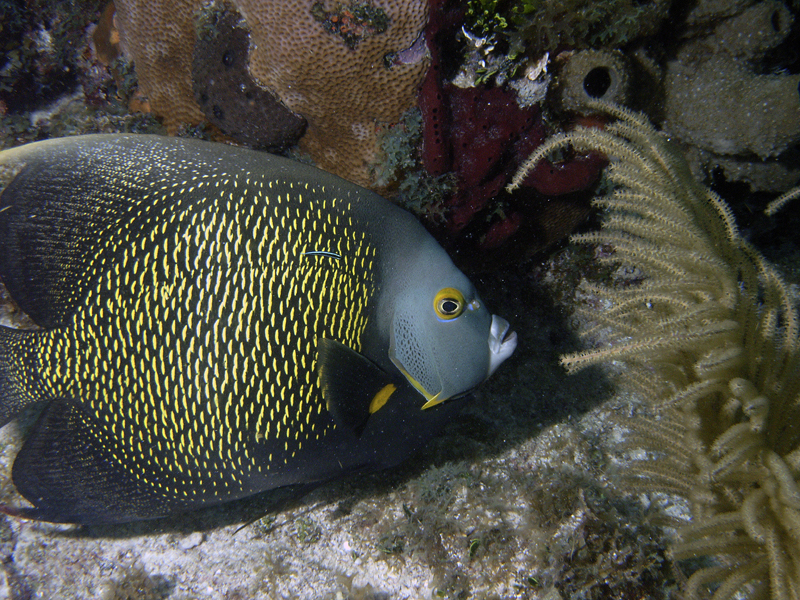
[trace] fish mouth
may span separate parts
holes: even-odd
[[[517,345],[517,336],[516,332],[510,331],[510,324],[504,319],[496,315],[492,315],[492,320],[488,342],[490,352],[488,373],[487,377],[492,375],[502,362],[506,360],[514,351]]]

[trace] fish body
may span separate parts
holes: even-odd
[[[26,516],[54,521],[100,523],[153,518],[237,498],[282,485],[325,480],[347,470],[384,468],[401,462],[431,438],[460,407],[464,395],[485,379],[513,351],[516,341],[506,322],[488,312],[470,282],[412,216],[372,193],[312,167],[262,153],[191,140],[137,135],[95,135],[46,141],[0,152],[0,276],[12,297],[41,329],[27,332],[0,327],[0,422],[6,422],[27,404],[45,405],[16,459],[11,473],[16,487],[33,506],[19,511]]]

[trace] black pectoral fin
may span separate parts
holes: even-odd
[[[142,483],[131,470],[113,458],[112,453],[94,433],[81,406],[71,400],[56,400],[45,408],[26,439],[13,465],[12,480],[17,489],[35,507],[15,509],[14,515],[54,522],[68,522],[90,524],[123,522],[164,516],[176,508],[165,499],[159,497]]]
[[[356,436],[360,436],[370,416],[384,406],[397,388],[398,382],[368,359],[345,345],[330,339],[324,338],[319,340],[318,349],[318,363],[319,379],[326,405],[337,425],[353,432]]]

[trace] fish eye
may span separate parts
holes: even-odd
[[[465,305],[465,300],[463,295],[459,290],[452,288],[444,288],[437,293],[434,302],[434,308],[437,316],[442,319],[449,320],[455,319],[463,312]]]

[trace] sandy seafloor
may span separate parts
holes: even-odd
[[[626,496],[621,478],[627,459],[620,451],[621,432],[614,419],[645,409],[643,402],[615,389],[612,370],[591,369],[569,378],[558,365],[558,355],[579,347],[570,306],[583,299],[576,290],[583,273],[594,270],[590,252],[564,245],[550,256],[473,279],[493,312],[507,318],[519,335],[519,349],[478,391],[462,416],[415,458],[396,470],[374,474],[356,474],[311,490],[281,490],[231,504],[164,520],[115,526],[84,527],[53,525],[0,516],[0,599],[279,599],[413,599],[434,598],[627,599],[675,597],[681,573],[671,562],[665,549],[671,534],[663,515],[684,518],[687,507],[678,498]],[[0,430],[0,504],[22,504],[10,481],[10,468],[20,441],[20,424],[14,422]],[[773,239],[769,255],[792,281],[800,281],[797,243]],[[94,117],[97,131],[133,128],[116,114]],[[63,119],[48,131],[55,136],[79,132],[82,128]],[[8,324],[17,318],[0,299],[0,323]],[[82,100],[80,94],[69,93],[59,109]],[[31,120],[42,119],[51,118],[47,110]]]

